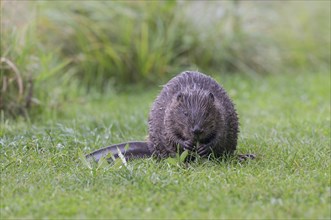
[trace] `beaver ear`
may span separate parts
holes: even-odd
[[[215,100],[214,95],[214,94],[210,92],[208,95],[208,98],[213,102],[214,102],[214,98]]]
[[[183,102],[183,94],[181,92],[177,94],[177,101],[179,102]]]

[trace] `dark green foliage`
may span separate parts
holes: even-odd
[[[163,78],[178,66],[177,57],[191,46],[184,42],[185,36],[189,34],[189,28],[185,26],[185,23],[179,10],[179,6],[175,1],[151,2],[115,2],[107,1],[105,2],[83,2],[79,4],[66,3],[59,6],[55,5],[51,7],[48,4],[43,7],[46,12],[45,20],[42,22],[52,22],[52,26],[46,27],[44,31],[48,32],[50,28],[55,28],[55,33],[61,33],[60,36],[46,36],[44,41],[57,41],[60,43],[62,56],[70,58],[72,62],[71,66],[76,69],[78,77],[89,86],[98,85],[102,87],[107,86],[110,81],[120,84],[134,84],[144,82],[155,82],[158,78]]]
[[[329,68],[329,53],[327,49],[330,45],[330,34],[329,27],[330,9],[326,9],[329,3],[323,2],[311,3],[307,2],[297,3],[288,3],[286,8],[282,2],[264,3],[259,4],[240,1],[228,2],[187,2],[165,1],[114,2],[110,1],[85,1],[80,4],[74,4],[70,1],[62,4],[40,4],[40,25],[43,29],[43,42],[55,44],[62,48],[61,52],[62,56],[70,59],[79,79],[87,85],[102,88],[114,83],[118,88],[124,84],[149,83],[167,79],[179,72],[186,69],[197,70],[208,70],[219,73],[245,72],[250,73],[269,73],[284,72],[291,68]],[[293,16],[287,8],[297,10],[297,16]],[[47,34],[50,30],[57,34],[51,35]],[[273,17],[269,18],[271,13]]]
[[[23,113],[27,116],[27,105],[38,106],[42,108],[31,108],[37,113],[50,106],[55,112],[59,112],[65,102],[78,95],[95,90],[102,92],[111,92],[115,90],[135,90],[137,85],[142,87],[159,85],[183,70],[197,70],[210,74],[222,74],[238,72],[242,74],[288,73],[293,71],[322,70],[330,71],[330,1],[259,2],[237,1],[82,1],[78,4],[74,1],[3,1],[1,5],[1,57],[12,62],[20,74],[24,87],[24,96],[18,95],[15,80],[15,71],[3,62],[0,67],[1,75],[1,108],[6,115]],[[11,89],[3,89],[4,85],[11,85]],[[14,79],[11,83],[7,82],[8,78]],[[17,103],[12,100],[22,100]]]

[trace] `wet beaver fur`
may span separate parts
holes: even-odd
[[[160,157],[174,156],[178,151],[188,150],[194,152],[203,157],[208,157],[212,152],[216,158],[226,154],[232,154],[236,148],[238,132],[238,118],[233,104],[224,89],[214,80],[210,77],[198,72],[183,72],[168,82],[163,88],[160,94],[156,99],[149,114],[149,132],[150,150]]]

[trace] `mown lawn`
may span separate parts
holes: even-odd
[[[154,90],[119,95],[109,94],[102,96],[96,94],[69,100],[63,106],[59,115],[54,115],[47,111],[29,123],[22,120],[14,121],[2,118],[0,134],[1,188],[1,219],[14,218],[137,218],[141,219],[152,218],[178,219],[183,218],[217,219],[242,218],[313,218],[330,218],[331,189],[330,181],[330,75],[327,71],[323,73],[306,73],[282,75],[256,76],[233,75],[216,79],[224,85],[234,101],[240,116],[241,130],[238,148],[238,153],[257,153],[257,160],[240,163],[233,159],[225,161],[206,161],[202,160],[189,164],[173,164],[168,161],[156,161],[152,159],[136,160],[121,168],[105,164],[99,167],[95,164],[90,168],[80,160],[80,155],[110,144],[133,140],[143,140],[147,134],[147,119],[149,108],[160,88],[156,86]]]

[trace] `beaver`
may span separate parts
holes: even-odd
[[[217,83],[214,79],[200,72],[189,71],[185,71],[171,79],[163,88],[154,102],[150,111],[148,121],[149,129],[147,141],[143,142],[129,142],[110,146],[97,150],[85,156],[88,158],[92,158],[98,161],[102,156],[106,156],[110,152],[116,158],[121,153],[127,159],[149,157],[153,156],[159,158],[173,157],[186,150],[192,155],[197,155],[207,158],[211,156],[215,158],[219,158],[225,155],[233,155],[236,149],[239,130],[238,116],[233,103],[222,86]],[[255,157],[254,155],[239,155],[240,160]]]
[[[192,152],[197,152],[199,156],[206,157],[213,153],[217,158],[225,154],[232,154],[236,148],[238,132],[238,117],[233,104],[226,92],[217,82],[210,77],[198,72],[191,72],[187,71],[180,74],[168,82],[163,88],[160,94],[156,99],[149,114],[149,140],[152,144],[150,150],[160,157],[166,157],[175,155],[179,149],[179,153],[185,150]]]

